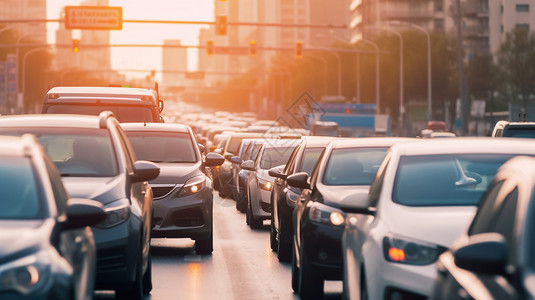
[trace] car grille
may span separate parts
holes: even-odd
[[[123,247],[113,248],[101,250],[97,250],[97,271],[108,271],[122,269],[126,268],[126,254]]]
[[[157,200],[165,197],[171,193],[171,192],[178,186],[174,184],[172,185],[159,185],[151,186],[153,193],[154,200]]]
[[[189,208],[187,209],[179,210],[172,214],[173,225],[180,227],[193,227],[200,226],[204,225],[204,218],[201,209],[197,208]]]

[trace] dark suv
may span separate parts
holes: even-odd
[[[42,114],[71,114],[98,115],[103,111],[112,111],[117,119],[121,122],[163,122],[163,118],[160,115],[163,109],[163,101],[159,97],[158,88],[152,89],[113,87],[54,87],[48,91],[45,97],[42,110]]]
[[[115,290],[117,295],[130,299],[140,299],[152,289],[151,276],[150,237],[153,195],[152,191],[147,181],[156,178],[159,173],[159,168],[156,164],[146,161],[138,161],[124,132],[111,112],[106,111],[97,116],[69,115],[25,115],[0,117],[0,134],[9,135],[21,135],[25,133],[31,133],[35,135],[60,172],[65,186],[71,197],[92,199],[102,203],[107,216],[105,220],[92,227],[97,248],[97,270],[96,289]]]

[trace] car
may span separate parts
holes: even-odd
[[[217,179],[219,182],[219,196],[223,198],[233,196],[233,190],[235,183],[232,176],[231,169],[232,163],[231,158],[237,154],[242,140],[248,138],[261,138],[263,134],[257,133],[250,133],[234,132],[229,135],[226,143],[225,147],[222,152],[226,160],[221,166],[218,174]]]
[[[47,93],[45,97],[42,109],[42,114],[73,114],[96,115],[103,111],[112,111],[117,119],[121,122],[164,122],[161,114],[165,103],[159,97],[158,89],[156,84],[155,89],[130,88],[122,87],[55,87],[50,89]]]
[[[160,169],[160,175],[149,182],[154,194],[153,211],[153,221],[151,233],[153,238],[190,238],[195,240],[195,249],[197,254],[210,254],[213,250],[213,181],[207,168],[223,164],[224,159],[221,155],[214,153],[208,153],[204,158],[197,144],[190,126],[179,124],[143,123],[122,123],[121,126],[127,135],[138,158],[156,163]]]
[[[305,172],[310,175],[320,155],[328,144],[335,138],[329,137],[304,137],[289,158],[287,164],[274,167],[268,171],[269,175],[275,178],[270,198],[271,206],[270,243],[271,249],[276,252],[280,262],[287,262],[291,261],[292,253],[292,239],[293,233],[292,214],[297,200],[301,194],[301,189],[288,186],[286,179],[289,175],[300,172]]]
[[[458,299],[460,294],[466,299],[535,299],[535,294],[531,280],[533,265],[533,257],[535,242],[533,231],[535,197],[535,157],[515,157],[501,166],[480,202],[475,216],[468,230],[464,232],[456,239],[451,250],[444,252],[437,261],[437,270],[435,286],[432,299]]]
[[[245,153],[248,148],[249,144],[251,144],[255,139],[243,139],[240,144],[236,156],[231,157],[230,161],[232,163],[230,168],[231,170],[232,181],[236,184],[233,185],[233,194],[232,198],[238,201],[239,193],[238,189],[239,173],[241,170],[241,164],[244,160]]]
[[[249,171],[247,178],[246,190],[247,199],[246,222],[252,229],[260,229],[263,225],[263,220],[271,218],[271,204],[270,200],[274,177],[272,177],[267,173],[272,167],[285,164],[299,141],[294,139],[283,140],[271,139],[272,140],[265,139],[255,161],[249,160],[242,163],[242,168]]]
[[[492,137],[503,137],[524,138],[535,138],[535,122],[512,122],[501,120],[496,123],[491,134]]]
[[[59,172],[33,135],[26,134],[21,137],[0,136],[0,187],[2,194],[0,205],[0,299],[92,299],[94,286],[96,259],[96,250],[92,231],[88,226],[101,222],[106,216],[101,203],[92,200],[70,198],[65,190]]]
[[[371,299],[426,299],[431,296],[437,270],[435,264],[439,255],[451,247],[455,239],[466,230],[474,216],[479,202],[500,166],[508,160],[519,155],[533,155],[535,141],[516,139],[507,140],[484,137],[457,137],[454,143],[449,139],[423,139],[416,142],[396,144],[392,147],[381,165],[367,197],[359,201],[358,205],[345,211],[350,212],[342,240],[342,251],[344,258],[344,293],[348,299],[366,298]]]
[[[396,143],[411,141],[411,138],[382,138],[371,137],[367,138],[333,140],[322,153],[310,176],[305,172],[294,173],[286,178],[289,186],[302,189],[302,193],[296,202],[292,217],[293,228],[292,249],[292,288],[303,299],[321,298],[324,292],[323,286],[324,280],[342,280],[342,264],[341,241],[346,216],[342,209],[354,207],[367,198],[368,190],[379,167],[389,148]]]
[[[238,211],[245,213],[247,208],[247,181],[249,170],[242,169],[242,162],[249,160],[255,161],[261,148],[266,139],[261,139],[244,139],[244,141],[250,141],[241,158],[237,157],[231,158],[231,162],[235,164],[233,167],[237,173],[235,180],[234,196],[235,202],[235,206]]]
[[[92,227],[97,250],[97,271],[95,289],[114,290],[119,298],[140,299],[152,290],[150,244],[153,193],[147,181],[157,178],[160,168],[152,162],[137,160],[129,141],[112,112],[104,111],[97,116],[81,115],[65,115],[41,114],[4,116],[0,117],[0,134],[9,135],[21,135],[25,133],[31,133],[35,135],[60,172],[64,184],[71,197],[91,199],[102,203],[106,214],[106,219]]]

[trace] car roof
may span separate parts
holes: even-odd
[[[8,136],[0,135],[0,143],[3,147],[0,147],[0,155],[5,156],[12,156],[21,157],[27,154],[25,150],[28,145],[27,138],[20,137],[16,136]]]
[[[263,147],[266,148],[278,148],[291,147],[295,147],[300,141],[300,139],[264,139]]]
[[[91,128],[99,128],[99,116],[66,114],[29,114],[25,115],[16,115],[0,116],[0,127],[62,127]]]
[[[302,143],[306,148],[313,147],[323,147],[327,145],[332,141],[338,138],[334,137],[326,136],[303,136],[302,138],[303,142]]]
[[[362,147],[389,147],[395,144],[401,142],[405,142],[418,141],[420,140],[415,138],[393,137],[364,137],[362,138],[336,139],[332,141],[332,148],[335,149],[349,148]]]
[[[188,133],[188,126],[184,124],[168,123],[148,123],[138,122],[136,123],[122,123],[120,124],[124,131],[160,131],[177,132]]]
[[[127,97],[144,95],[148,95],[153,96],[155,91],[151,89],[136,88],[116,87],[55,87],[50,89],[47,94],[59,94],[60,97],[65,96],[76,96],[91,95],[119,97]]]
[[[468,154],[473,153],[502,153],[521,154],[525,153],[527,155],[535,154],[535,140],[531,139],[503,138],[498,139],[487,137],[458,137],[454,139],[422,139],[415,142],[405,143],[398,143],[391,148],[401,154],[399,155],[421,155],[444,154],[464,153]]]
[[[535,127],[535,122],[510,122],[504,125],[507,127],[508,127],[508,129],[512,128],[529,127]]]

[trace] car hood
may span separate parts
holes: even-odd
[[[200,175],[202,172],[200,171],[201,161],[196,163],[156,163],[160,168],[159,176],[155,179],[149,182],[151,184],[184,184],[187,180],[196,175]]]
[[[355,208],[362,207],[367,205],[368,194],[370,186],[369,185],[359,186],[334,186],[318,185],[318,189],[321,194],[323,199],[323,203],[330,206],[340,208]]]
[[[8,220],[0,220],[0,264],[17,259],[33,253],[44,246],[50,238],[54,225],[54,220],[50,219],[46,220],[18,220],[14,221]]]
[[[461,233],[466,232],[478,208],[474,206],[461,206],[413,207],[404,206],[389,202],[382,206],[378,212],[379,217],[387,226],[391,233],[419,240],[425,241],[448,248],[451,248],[454,241],[458,238]]]
[[[114,177],[63,177],[63,182],[71,198],[85,198],[95,200],[100,202],[104,205],[122,198],[126,198],[125,180],[125,176],[121,175]]]

